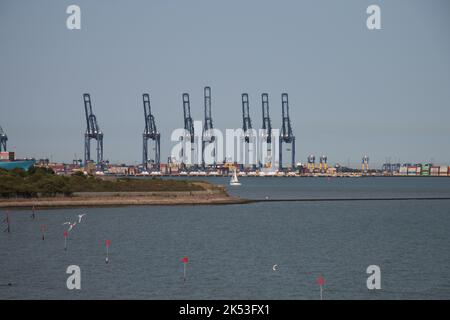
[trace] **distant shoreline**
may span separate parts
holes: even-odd
[[[0,199],[0,208],[16,209],[31,208],[62,208],[97,207],[134,206],[159,205],[214,205],[237,204],[242,204],[252,202],[248,200],[229,196],[226,192],[207,190],[206,191],[166,192],[100,192],[76,193],[72,196],[68,196],[33,198],[18,198]]]

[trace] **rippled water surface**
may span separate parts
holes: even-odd
[[[10,213],[11,233],[0,233],[0,299],[41,298],[48,299],[101,298],[190,299],[319,299],[319,289],[314,280],[321,274],[326,280],[324,299],[450,299],[450,200],[437,200],[280,202],[260,202],[243,205],[199,206],[164,206],[39,210],[34,221],[30,216],[30,211],[14,211]],[[360,178],[356,179],[242,178],[243,186],[229,190],[234,195],[255,199],[331,198],[450,197],[450,178]],[[382,290],[373,293],[366,288],[366,268],[373,264],[381,266]],[[81,268],[81,290],[67,290],[66,285],[66,267],[73,264]],[[63,222],[75,220],[81,212],[88,213],[69,235],[68,250],[64,252]],[[111,239],[109,264],[105,263],[105,239]],[[187,279],[183,282],[183,268],[180,258],[188,256]],[[216,177],[213,182],[226,184],[229,179]],[[41,225],[46,227],[45,241],[41,239]],[[276,263],[279,271],[271,270]]]

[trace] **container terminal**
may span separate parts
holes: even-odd
[[[215,159],[212,164],[205,164],[204,154],[207,147],[212,144],[214,157],[217,153],[214,134],[213,127],[211,88],[207,86],[204,90],[204,117],[200,143],[202,159],[194,165],[190,165],[169,156],[166,163],[161,163],[160,147],[161,135],[157,128],[156,119],[151,109],[150,96],[147,92],[142,95],[142,104],[144,111],[144,128],[142,136],[142,160],[139,165],[113,164],[104,159],[104,153],[103,144],[104,134],[101,130],[93,110],[90,93],[83,94],[85,121],[86,128],[84,132],[84,159],[75,159],[70,163],[54,163],[46,159],[35,160],[34,158],[16,159],[15,153],[7,150],[8,137],[0,126],[0,169],[11,170],[17,168],[26,170],[33,166],[43,167],[52,169],[55,173],[63,175],[79,172],[101,176],[109,175],[120,176],[176,176],[189,177],[230,176],[235,169],[239,176],[260,177],[351,177],[374,176],[421,176],[446,177],[450,176],[450,166],[430,163],[384,163],[380,169],[369,169],[369,158],[366,154],[361,157],[361,168],[350,168],[339,164],[329,165],[327,155],[321,155],[316,163],[316,155],[308,155],[305,162],[296,162],[296,142],[289,113],[289,102],[287,93],[281,93],[281,123],[278,139],[278,159],[277,163],[272,163],[272,150],[273,130],[269,107],[269,96],[266,92],[261,94],[261,105],[262,121],[260,130],[262,138],[266,143],[268,155],[264,160],[252,165],[239,164],[227,159]],[[250,115],[250,106],[248,93],[242,93],[241,97],[242,115],[242,127],[245,158],[248,159],[255,130]],[[181,138],[194,144],[194,122],[191,116],[189,93],[182,93],[182,100],[183,128],[187,134]],[[290,153],[285,166],[283,164],[283,151]],[[91,144],[93,140],[95,144],[95,160],[91,155]],[[182,150],[183,160],[190,151]],[[152,147],[148,148],[151,141]]]

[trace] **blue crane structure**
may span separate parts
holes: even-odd
[[[87,128],[85,134],[85,143],[84,162],[86,166],[89,161],[92,161],[90,153],[90,145],[91,139],[97,140],[97,149],[96,147],[97,155],[97,161],[96,165],[98,169],[103,168],[103,134],[100,129],[95,115],[93,114],[90,96],[88,93],[83,94],[85,111]]]
[[[269,103],[268,94],[263,92],[261,96],[262,100],[262,128],[263,132],[262,133],[262,137],[267,143],[267,151],[271,152],[272,134],[272,130],[271,121],[269,113]],[[260,167],[264,166],[261,162],[261,160],[265,160],[260,158]]]
[[[7,144],[8,138],[6,134],[3,130],[1,126],[0,127],[0,152],[5,151],[6,153],[7,149]]]
[[[184,125],[184,129],[186,134],[187,135],[181,139],[184,139],[188,137],[190,138],[190,141],[192,145],[194,142],[195,137],[194,132],[194,127],[193,120],[191,116],[190,107],[190,101],[189,94],[187,93],[183,93],[182,96],[183,105]],[[186,149],[185,151],[183,146],[182,153],[183,160],[182,163],[182,167],[185,167],[184,160],[186,153]],[[191,152],[191,150],[188,151]]]
[[[204,151],[207,143],[214,143],[216,137],[212,133],[213,125],[211,109],[211,88],[207,86],[204,89],[204,122],[202,134],[202,167],[205,168],[205,160]],[[214,150],[214,158],[215,154],[216,150]],[[214,165],[217,163],[214,161]]]
[[[242,130],[243,128],[245,142],[248,143],[250,142],[250,138],[252,127],[252,125],[249,110],[249,101],[248,94],[243,92],[242,97],[242,107],[243,125]]]
[[[145,126],[143,134],[143,162],[144,170],[148,170],[149,159],[148,156],[148,140],[151,140],[155,142],[155,152],[154,159],[152,159],[152,169],[159,171],[160,169],[160,134],[157,129],[154,116],[151,110],[150,98],[148,93],[143,93],[143,101],[145,121]]]
[[[293,170],[295,166],[295,137],[293,134],[289,113],[289,109],[288,94],[283,92],[281,96],[282,104],[282,126],[280,135],[279,140],[279,169],[282,170],[282,156],[283,152],[282,147],[283,143],[287,144],[291,144],[291,165]]]
[[[252,163],[252,170],[256,170],[256,166],[253,161],[255,159],[250,159],[250,148],[253,136],[253,130],[252,125],[249,108],[249,98],[247,93],[243,93],[242,96],[242,115],[243,123],[242,128],[244,136],[244,160],[248,159],[246,160]],[[246,145],[247,143],[247,147],[246,149]]]

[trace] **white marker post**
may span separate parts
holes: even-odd
[[[110,240],[106,240],[105,242],[106,250],[106,256],[105,263],[109,263],[109,252]]]

